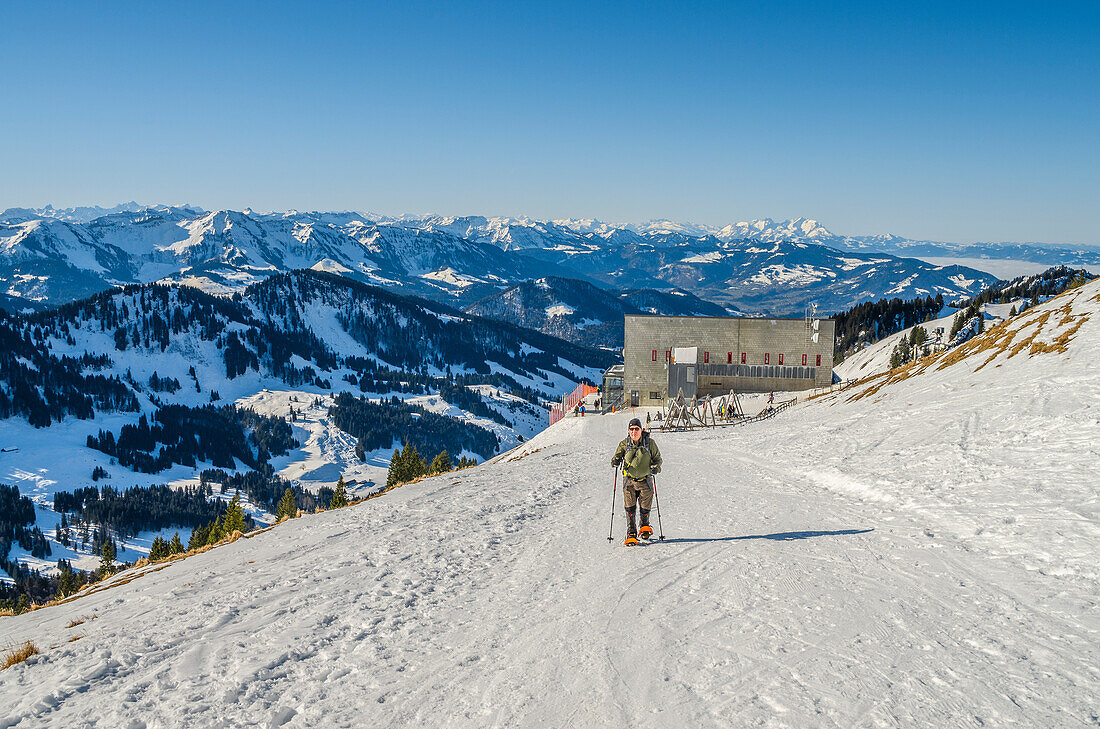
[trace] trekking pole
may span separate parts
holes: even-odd
[[[614,517],[616,509],[615,509],[617,498],[617,486],[618,468],[613,466],[615,473],[613,491],[613,499],[611,517],[611,522],[608,539],[609,542],[613,541],[613,529]]]
[[[656,508],[659,526],[659,540],[664,540],[665,536],[663,532],[663,526],[661,520],[661,512],[659,504],[658,492],[655,481],[655,475],[650,475]]]

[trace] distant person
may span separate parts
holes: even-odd
[[[647,432],[649,430],[651,422],[652,422],[651,418],[651,414],[647,410],[646,428]]]
[[[586,408],[583,402],[582,402],[580,406],[580,417],[584,417],[586,410]]]
[[[648,521],[653,500],[652,476],[661,471],[662,458],[658,448],[648,432],[643,431],[639,418],[629,420],[628,437],[620,442],[611,461],[614,468],[622,468],[624,476],[623,491],[625,508],[628,520],[627,534],[623,544],[628,546],[638,544],[638,537],[647,540],[652,536],[653,531]],[[635,520],[636,512],[640,506],[640,531],[636,526]]]

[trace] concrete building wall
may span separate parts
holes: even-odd
[[[667,353],[677,347],[698,347],[697,374],[700,394],[736,390],[740,392],[763,392],[811,389],[831,385],[835,325],[831,319],[819,319],[818,342],[813,343],[805,319],[763,319],[728,317],[679,317],[630,315],[625,320],[624,387],[629,401],[631,391],[639,392],[639,405],[663,405],[666,398],[677,393],[666,393],[668,382]],[[744,367],[724,367],[728,364],[742,365],[742,352],[745,356]],[[805,355],[806,369],[801,365]]]

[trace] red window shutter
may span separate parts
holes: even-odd
[[[665,361],[670,363],[671,359],[671,350],[666,350],[665,355]]]
[[[783,366],[784,362],[784,355],[785,354],[781,353],[778,356],[778,364]]]
[[[820,354],[816,356],[816,366],[821,366],[821,356]]]
[[[802,365],[805,366],[807,365],[807,359],[808,355],[804,354],[802,356]]]
[[[657,361],[657,356],[658,350],[652,350],[652,361]]]
[[[727,352],[727,364],[731,364],[732,362],[732,352]]]
[[[704,363],[709,363],[709,351],[705,351],[704,354]]]
[[[746,353],[742,351],[740,361],[741,364],[746,364]]]
[[[770,353],[765,353],[764,356],[764,364],[768,366],[770,358]]]

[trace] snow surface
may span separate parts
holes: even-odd
[[[564,316],[568,316],[574,313],[575,309],[565,304],[559,303],[546,308],[545,312],[548,317]]]
[[[1010,280],[1017,277],[1038,274],[1043,272],[1050,268],[1052,264],[1021,260],[959,257],[918,256],[920,259],[936,266],[947,266],[958,265],[989,273],[1003,280]]]
[[[629,550],[606,541],[612,496],[609,456],[633,413],[567,419],[486,466],[425,480],[354,507],[299,519],[66,604],[0,621],[0,641],[36,640],[43,653],[0,673],[0,726],[350,726],[603,727],[1095,726],[1100,673],[1098,555],[1100,519],[1094,476],[1099,450],[1100,281],[1033,309],[1016,324],[1070,302],[1079,327],[1066,353],[999,355],[985,367],[986,352],[875,390],[876,382],[803,403],[761,424],[657,436],[667,463],[658,480],[666,541]]]

